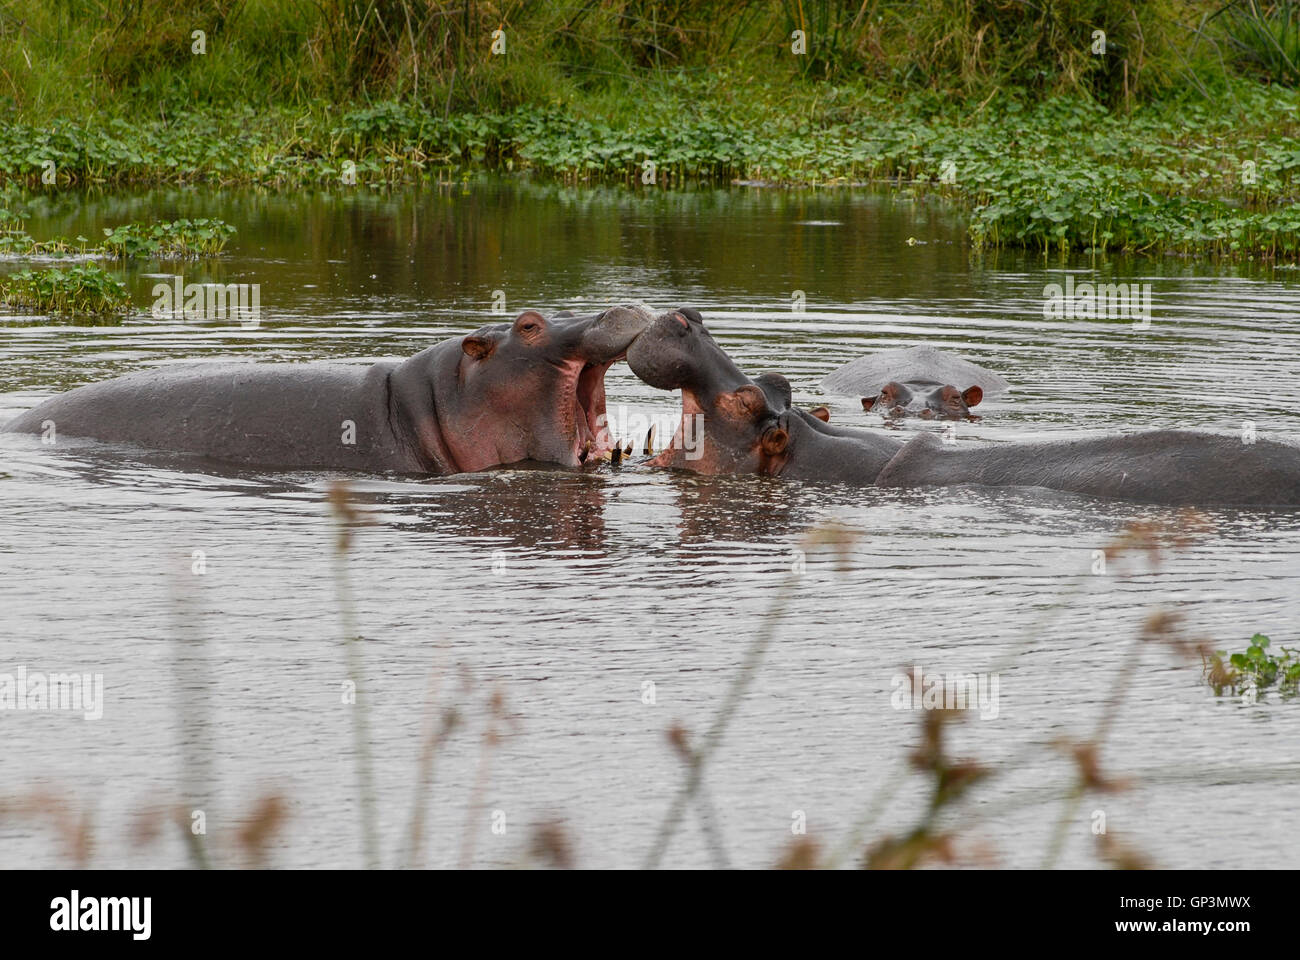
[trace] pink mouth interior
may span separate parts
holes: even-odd
[[[669,444],[649,462],[650,465],[664,467],[672,466],[678,453],[685,449],[685,426],[688,417],[704,414],[704,410],[696,396],[684,387],[680,392],[681,402],[681,414],[677,428]]]
[[[607,411],[604,378],[606,372],[620,357],[603,364],[583,364],[575,379],[571,418],[574,427],[575,441],[574,453],[576,462],[580,463],[593,459],[598,459],[613,448],[614,443],[606,425]]]

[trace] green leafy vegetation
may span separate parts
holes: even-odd
[[[915,195],[937,192],[967,210],[972,247],[1020,246],[1045,251],[1098,250],[1300,261],[1300,103],[1293,85],[1300,80],[1300,3],[1244,0],[1023,0],[868,0],[864,4],[819,0],[609,0],[522,4],[336,0],[283,4],[260,0],[196,3],[0,0],[0,70],[12,80],[0,93],[0,186],[25,191],[102,184],[246,184],[287,190],[322,184],[352,189],[458,178],[485,168],[577,183],[620,182],[637,189],[734,180],[781,184],[843,184],[886,180]],[[119,255],[165,256],[171,237],[115,234]],[[804,54],[793,52],[796,30],[808,43]],[[36,243],[14,233],[10,250]]]
[[[104,249],[109,256],[121,259],[136,258],[155,258],[168,260],[185,259],[216,255],[236,231],[233,226],[218,219],[182,219],[148,225],[130,223],[114,228],[104,228]]]
[[[76,322],[98,325],[117,324],[130,309],[130,298],[124,285],[96,263],[38,270],[25,270],[0,278],[0,302],[14,308],[71,318]]]
[[[0,254],[10,254],[26,256],[45,256],[60,257],[76,252],[85,252],[81,247],[75,248],[63,238],[57,238],[47,241],[36,241],[21,227],[0,227]],[[81,242],[87,239],[78,237]]]
[[[73,242],[63,238],[56,238],[45,241],[37,241],[28,234],[19,215],[6,209],[0,209],[0,255],[42,256],[59,257],[76,252],[85,254],[85,244],[89,242],[87,238],[79,236]]]
[[[88,238],[81,236],[71,239],[57,237],[42,241],[33,240],[24,225],[24,218],[7,210],[0,209],[0,253],[23,257],[79,255],[92,258],[177,260],[216,256],[236,230],[234,226],[218,219],[184,219],[151,224],[129,223],[113,228],[103,228],[104,243],[90,247]]]
[[[1275,685],[1278,692],[1286,698],[1300,692],[1300,650],[1281,646],[1278,653],[1269,652],[1270,640],[1266,635],[1255,633],[1244,652],[1229,654],[1225,651],[1217,651],[1204,657],[1204,676],[1217,695],[1222,695],[1226,689],[1235,694],[1252,688],[1258,692]]]

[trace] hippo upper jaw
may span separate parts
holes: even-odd
[[[550,437],[539,438],[541,448],[534,453],[534,458],[575,468],[600,459],[612,451],[616,441],[609,432],[605,376],[613,365],[626,359],[633,342],[648,328],[654,317],[653,311],[638,305],[623,305],[606,310],[577,329],[577,338],[570,355],[559,362],[560,375],[557,391],[557,414],[560,449],[551,449]]]

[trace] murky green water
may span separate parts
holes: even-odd
[[[1093,575],[1093,555],[1132,519],[1172,519],[1169,510],[1026,491],[858,491],[752,478],[700,479],[608,466],[586,475],[523,470],[418,482],[354,477],[375,523],[357,533],[349,568],[364,658],[383,863],[404,863],[428,707],[457,706],[462,721],[435,752],[421,863],[496,865],[525,861],[539,823],[562,820],[581,866],[639,865],[685,773],[665,734],[679,723],[699,742],[814,525],[836,519],[858,534],[842,571],[824,554],[809,555],[750,690],[707,771],[708,795],[732,864],[770,865],[786,847],[799,811],[822,848],[836,849],[880,802],[865,839],[910,828],[927,802],[926,784],[907,767],[922,715],[891,707],[892,678],[902,670],[999,674],[998,715],[953,726],[954,751],[989,763],[997,774],[949,817],[962,857],[1020,867],[1042,863],[1076,770],[1055,741],[1089,736],[1104,713],[1145,619],[1156,608],[1182,610],[1191,633],[1238,650],[1256,630],[1290,644],[1300,632],[1300,514],[1212,510],[1212,531],[1158,568]],[[896,194],[730,189],[654,195],[489,183],[376,197],[168,191],[130,196],[59,196],[34,203],[33,236],[88,235],[124,221],[217,215],[240,230],[218,262],[141,265],[124,274],[143,315],[116,329],[33,324],[0,328],[0,419],[63,389],[157,364],[200,359],[363,361],[407,354],[492,320],[495,290],[509,313],[636,301],[700,307],[722,345],[746,371],[782,370],[802,401],[830,402],[836,422],[878,427],[853,399],[821,395],[820,376],[863,351],[929,341],[999,370],[1015,387],[958,430],[959,442],[1046,438],[1174,425],[1300,441],[1300,288],[1294,273],[1170,260],[1062,261],[1018,253],[969,257],[960,219],[941,205]],[[270,855],[277,865],[360,865],[358,796],[329,518],[322,501],[328,475],[220,472],[73,443],[55,453],[29,438],[0,435],[0,668],[104,674],[104,717],[1,710],[0,778],[8,795],[43,789],[93,818],[95,865],[165,865],[186,860],[180,831],[137,844],[129,827],[143,812],[197,795],[215,858],[241,863],[237,831],[264,793],[284,796],[290,816]],[[1061,865],[1098,864],[1093,813],[1104,811],[1108,830],[1164,866],[1296,866],[1300,843],[1283,828],[1300,790],[1300,705],[1212,697],[1196,664],[1146,643],[1102,754],[1105,772],[1132,781],[1129,791],[1089,796],[1066,823]],[[181,269],[187,282],[260,283],[262,319],[257,328],[148,318],[152,287]],[[1152,324],[1043,318],[1045,285],[1094,275],[1153,285]],[[37,818],[0,819],[0,864],[65,863],[55,829]],[[617,367],[607,378],[611,414],[673,415],[677,404]],[[692,807],[664,862],[706,866],[712,860]],[[205,554],[206,574],[191,574],[194,550]]]

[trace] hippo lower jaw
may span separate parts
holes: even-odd
[[[570,466],[579,466],[593,459],[598,460],[613,449],[614,442],[607,428],[607,409],[604,377],[609,368],[626,357],[624,353],[604,363],[575,361],[569,366],[563,390],[569,396],[564,425],[567,434],[572,437]]]
[[[662,451],[647,462],[649,466],[667,468],[678,466],[688,448],[687,437],[691,436],[691,448],[703,442],[703,431],[701,427],[703,423],[704,409],[699,400],[689,389],[682,388],[680,393],[681,401],[681,412],[675,432],[669,443]],[[689,429],[688,425],[694,417],[694,422]]]

